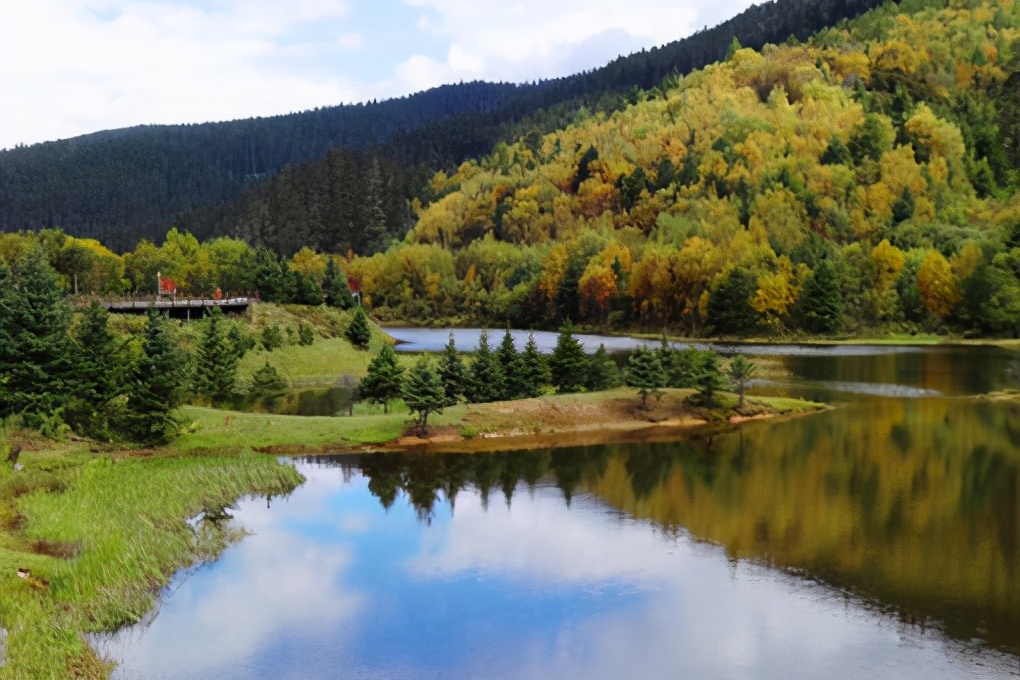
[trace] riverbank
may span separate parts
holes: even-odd
[[[219,411],[215,409],[187,407],[182,412],[191,422],[187,432],[171,445],[183,451],[251,449],[276,454],[297,454],[408,450],[439,452],[528,448],[540,440],[543,447],[671,438],[705,426],[726,426],[747,420],[815,412],[827,406],[798,399],[770,397],[749,397],[744,407],[736,410],[736,395],[721,394],[719,408],[707,409],[691,406],[687,400],[693,390],[664,390],[661,398],[649,398],[649,409],[642,409],[633,389],[624,388],[589,394],[551,395],[532,399],[486,404],[460,404],[430,418],[430,431],[426,438],[407,433],[412,418],[398,406],[394,413],[347,417],[308,417]]]
[[[0,432],[0,452],[5,458],[12,445],[22,448],[17,463],[0,462],[0,596],[3,631],[1,678],[107,678],[114,664],[98,657],[82,636],[138,621],[156,605],[161,591],[179,570],[216,559],[223,549],[244,534],[223,510],[244,495],[286,495],[302,481],[295,469],[264,455],[184,455],[171,451],[149,451],[140,456],[109,455],[84,442],[54,443],[25,432]]]

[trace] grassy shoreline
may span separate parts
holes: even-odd
[[[222,519],[220,511],[243,496],[289,494],[302,480],[293,468],[264,455],[184,455],[172,452],[149,452],[148,457],[96,454],[78,442],[47,448],[45,443],[21,438],[25,448],[16,467],[5,460],[0,466],[0,622],[6,631],[6,662],[0,669],[0,678],[104,678],[111,672],[114,664],[99,658],[82,637],[84,633],[107,631],[138,620],[157,603],[160,593],[178,571],[216,558],[224,548],[243,535],[243,530]]]
[[[34,677],[108,677],[114,664],[98,657],[82,636],[87,633],[106,631],[140,620],[157,603],[161,591],[179,570],[217,558],[223,548],[244,535],[242,528],[214,519],[241,496],[287,494],[303,481],[294,469],[265,454],[396,450],[470,452],[674,438],[707,427],[729,427],[744,420],[814,412],[827,407],[794,399],[753,398],[737,413],[735,396],[722,394],[719,409],[706,410],[686,405],[690,390],[667,390],[642,410],[632,389],[620,389],[602,393],[554,395],[519,401],[454,407],[435,417],[428,439],[405,434],[412,420],[406,410],[348,418],[285,416],[186,406],[181,412],[192,424],[172,445],[157,450],[131,450],[84,441],[52,442],[23,431],[0,431],[0,453],[5,454],[12,444],[24,447],[17,465],[5,460],[0,465],[0,623],[6,631],[6,663],[0,667],[0,679]]]
[[[705,426],[726,426],[747,420],[815,412],[828,407],[804,400],[773,397],[749,397],[743,409],[736,409],[736,395],[722,393],[718,409],[695,408],[686,403],[693,390],[664,390],[660,399],[650,398],[648,409],[642,409],[633,389],[623,388],[599,393],[552,395],[510,402],[457,405],[430,419],[430,434],[423,438],[407,432],[411,419],[398,402],[391,413],[340,417],[313,417],[234,412],[187,406],[182,412],[192,422],[188,432],[170,445],[183,451],[246,449],[282,454],[302,454],[324,452],[414,450],[436,452],[527,448],[539,439],[543,446],[574,445],[581,441],[592,444],[623,440],[638,441],[651,437],[677,436]]]

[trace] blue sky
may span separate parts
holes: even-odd
[[[89,132],[138,124],[199,122],[271,115],[342,103],[400,96],[445,83],[478,79],[520,82],[559,76],[602,65],[616,56],[683,37],[707,25],[713,25],[754,4],[748,0],[223,0],[0,0],[0,148],[68,137]]]

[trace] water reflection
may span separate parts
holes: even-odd
[[[1016,677],[1020,622],[1020,410],[1015,406],[923,399],[864,403],[817,417],[755,425],[736,432],[674,443],[480,455],[375,455],[314,458],[298,463],[309,481],[285,501],[241,503],[235,516],[254,533],[216,562],[175,583],[173,593],[148,629],[125,632],[104,647],[125,664],[120,677],[518,677],[935,678]]]

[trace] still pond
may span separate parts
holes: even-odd
[[[150,620],[98,641],[99,649],[121,663],[116,678],[925,678],[1020,678],[1020,404],[971,400],[964,396],[1002,387],[1013,353],[989,349],[815,349],[778,354],[777,378],[759,383],[760,391],[824,396],[843,405],[821,415],[745,425],[735,430],[662,443],[466,455],[325,455],[294,461],[308,481],[287,498],[244,500],[231,514],[252,533],[214,562],[177,577]]]

